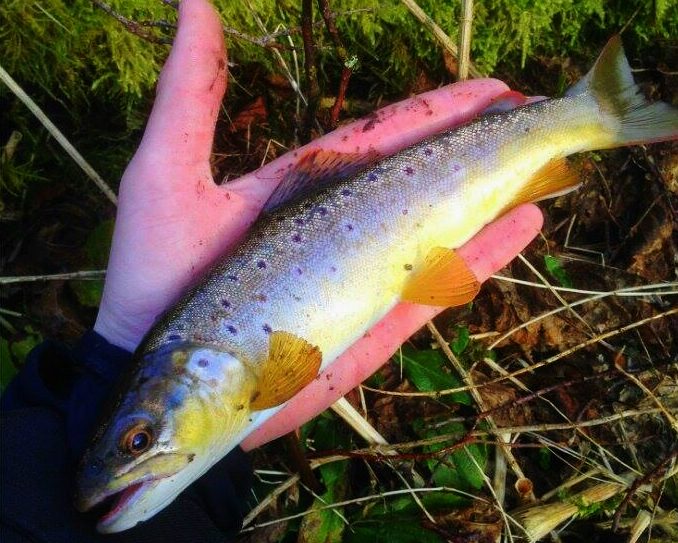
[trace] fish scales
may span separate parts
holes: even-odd
[[[557,195],[578,185],[563,157],[581,151],[678,138],[678,111],[663,103],[649,103],[639,94],[618,38],[612,38],[589,73],[562,98],[527,105],[511,111],[488,115],[414,145],[345,179],[327,183],[318,178],[321,188],[285,202],[281,195],[295,194],[296,177],[285,178],[271,201],[282,205],[258,220],[242,244],[219,262],[154,324],[137,351],[104,424],[99,429],[82,462],[78,478],[78,507],[84,511],[114,495],[114,506],[96,525],[101,532],[120,532],[154,515],[329,365],[399,301],[431,302],[431,289],[448,281],[462,294],[439,293],[438,306],[464,302],[477,290],[477,280],[453,251],[499,215],[519,203]]]

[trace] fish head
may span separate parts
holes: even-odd
[[[152,516],[169,504],[187,487],[240,441],[251,420],[249,405],[256,380],[247,366],[231,353],[200,345],[184,345],[179,347],[162,348],[146,354],[135,365],[136,369],[120,386],[103,424],[99,428],[82,460],[77,477],[76,508],[83,512],[94,508],[106,510],[98,521],[97,530],[105,534],[128,529]]]

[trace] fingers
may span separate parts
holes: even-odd
[[[315,380],[291,400],[284,408],[246,438],[241,445],[245,450],[249,450],[293,430],[328,407],[376,371],[397,349],[406,339],[443,309],[434,307],[400,303],[391,312],[323,372],[320,378]],[[540,209],[531,204],[518,207],[484,228],[458,251],[480,280],[484,280],[511,261],[536,235],[541,227],[543,219]]]
[[[373,150],[383,156],[388,156],[426,137],[466,122],[478,114],[498,95],[507,91],[508,87],[503,82],[493,79],[477,79],[449,85],[385,107],[364,118],[342,127],[292,152],[288,153],[253,172],[225,185],[225,189],[239,193],[263,205],[284,174],[296,165],[298,160],[312,150],[319,149],[362,154]]]
[[[178,31],[170,54],[163,68],[158,85],[156,99],[138,154],[167,173],[167,168],[182,167],[198,163],[207,163],[210,155],[219,106],[226,87],[226,55],[219,16],[213,7],[205,0],[182,0],[179,7]],[[168,179],[168,182],[182,183],[183,179]]]

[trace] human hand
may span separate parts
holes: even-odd
[[[143,139],[121,181],[117,218],[103,297],[94,329],[112,343],[133,351],[158,315],[215,260],[239,242],[286,171],[309,150],[320,148],[342,152],[372,149],[384,157],[428,136],[462,123],[477,115],[498,95],[509,89],[504,83],[493,79],[474,80],[447,86],[384,108],[368,119],[353,122],[226,185],[217,187],[212,178],[209,161],[217,114],[226,86],[226,56],[219,16],[205,0],[182,0],[179,9],[179,26],[174,45],[160,77],[157,95]],[[242,443],[246,450],[292,430],[334,402],[380,367],[403,341],[441,309],[401,303],[325,371],[328,378],[316,379],[282,410]],[[541,225],[542,215],[534,205],[519,207],[484,229],[458,251],[481,281],[510,261],[535,236]]]

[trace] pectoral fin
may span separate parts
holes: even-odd
[[[317,376],[322,360],[322,355],[318,347],[312,345],[303,339],[289,333],[281,331],[275,331],[270,335],[269,352],[268,359],[264,364],[251,400],[250,407],[253,411],[268,409],[282,404],[294,396]]]
[[[474,299],[480,288],[480,284],[474,274],[463,259],[452,249],[438,247],[431,250],[420,268],[414,270],[401,296],[402,301],[445,307],[462,305]]]

